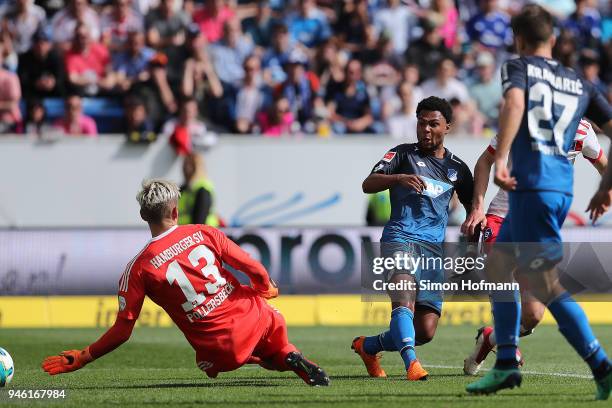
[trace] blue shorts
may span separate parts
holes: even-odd
[[[397,270],[389,270],[385,271],[385,278],[388,283],[393,275],[400,273],[407,273],[413,275],[418,288],[419,281],[426,280],[437,283],[443,283],[445,276],[442,266],[443,262],[443,257],[436,252],[421,243],[412,241],[403,243],[393,242],[382,242],[381,247],[382,257],[393,257],[396,252],[407,253],[414,258],[429,259],[440,258],[440,262],[430,262],[430,265],[421,265],[413,271]],[[424,308],[431,309],[440,316],[442,311],[443,299],[443,292],[439,290],[422,290],[418,289],[415,302],[415,309]]]
[[[539,266],[552,266],[563,260],[563,253],[562,240],[560,232],[562,226],[571,206],[572,196],[559,192],[539,191],[531,192],[510,192],[509,197],[509,211],[502,225],[496,243],[517,243],[517,254],[519,266],[530,269],[539,269]]]

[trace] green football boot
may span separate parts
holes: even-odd
[[[475,394],[490,394],[502,389],[510,388],[510,389],[521,385],[522,376],[519,370],[517,369],[502,370],[493,368],[481,379],[466,386],[466,391]]]
[[[599,380],[596,380],[597,391],[596,392],[596,400],[607,400],[609,397],[612,390],[612,370],[606,376]]]

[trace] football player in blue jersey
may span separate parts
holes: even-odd
[[[563,66],[551,58],[554,41],[552,16],[539,5],[527,5],[512,20],[515,44],[520,57],[506,62],[502,67],[502,81],[504,101],[500,115],[500,126],[498,147],[495,153],[495,183],[509,192],[509,212],[502,225],[497,239],[498,243],[516,243],[518,258],[499,247],[494,247],[487,263],[488,278],[507,282],[512,279],[512,268],[517,260],[520,271],[528,278],[530,291],[545,304],[557,322],[561,333],[591,368],[597,386],[596,399],[607,399],[612,389],[612,367],[605,352],[595,337],[583,310],[558,283],[555,266],[563,259],[560,229],[572,203],[573,171],[566,154],[570,149],[581,117],[585,116],[605,131],[608,136],[612,136],[612,111],[602,95],[588,82],[571,69]],[[520,323],[520,302],[514,301],[518,293],[497,291],[492,293],[496,338],[498,347],[495,367],[481,379],[467,386],[469,393],[490,393],[520,385],[522,379],[516,357]],[[591,202],[596,216],[606,208],[606,200],[602,192]],[[508,153],[512,164],[512,173],[507,169]]]
[[[449,203],[455,191],[466,210],[472,205],[473,179],[469,166],[444,147],[444,138],[450,129],[452,118],[452,107],[446,100],[431,95],[419,103],[416,110],[417,118],[417,144],[402,144],[388,151],[374,167],[371,173],[363,182],[363,193],[371,194],[390,189],[391,216],[384,228],[381,240],[381,252],[384,257],[393,257],[398,253],[415,259],[440,258],[448,219]],[[433,263],[406,268],[393,268],[385,273],[386,283],[396,285],[401,290],[387,290],[392,302],[390,329],[378,335],[368,337],[362,336],[353,340],[352,347],[361,357],[370,376],[385,377],[385,373],[378,362],[382,351],[398,351],[404,361],[408,380],[413,381],[426,379],[428,375],[416,358],[414,346],[429,343],[435,334],[442,307],[442,295],[438,290],[419,290],[419,281],[443,282],[444,272],[441,265]]]

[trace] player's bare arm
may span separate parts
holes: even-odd
[[[484,200],[488,186],[491,171],[494,161],[494,156],[487,148],[481,155],[478,160],[474,169],[474,191],[471,209],[468,210],[468,215],[461,227],[461,232],[466,235],[473,236],[478,225],[484,228],[487,224],[485,213]]]
[[[425,184],[421,178],[416,175],[398,174],[384,175],[386,174],[373,173],[366,178],[362,184],[363,193],[372,194],[389,189],[391,186],[400,185],[406,187],[411,188],[420,193],[426,188]]]
[[[589,217],[592,221],[594,223],[609,209],[612,204],[612,169],[610,166],[606,166],[605,172],[602,172],[602,179],[598,190],[592,198],[586,210],[589,214]],[[601,126],[602,129],[607,136],[612,139],[612,120],[609,120],[605,125]],[[608,159],[612,158],[612,149],[610,149]]]
[[[525,101],[524,103],[525,94],[524,90],[515,87],[510,89],[505,93],[504,100],[499,119],[500,129],[498,136],[498,145],[495,155],[495,184],[508,191],[516,189],[516,179],[510,176],[510,172],[507,166],[507,161],[512,143],[516,137],[525,108]]]

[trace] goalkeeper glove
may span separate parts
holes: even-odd
[[[75,371],[81,368],[93,360],[93,358],[89,351],[89,346],[83,350],[73,350],[63,351],[60,355],[50,356],[45,359],[42,364],[42,369],[52,376],[53,375]]]
[[[276,283],[270,277],[268,287],[264,290],[257,290],[258,294],[265,299],[270,299],[278,297],[279,293],[278,287]]]

